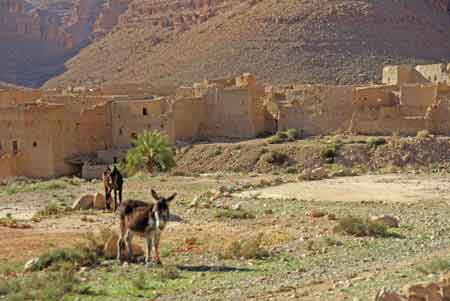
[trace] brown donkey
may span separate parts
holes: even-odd
[[[106,209],[111,210],[111,203],[114,203],[114,212],[116,210],[122,201],[123,177],[119,171],[115,166],[111,172],[109,165],[103,173],[102,178],[105,190]],[[112,197],[112,192],[114,192],[114,200]]]
[[[134,234],[144,237],[146,244],[145,262],[149,265],[151,258],[151,248],[153,247],[155,254],[154,262],[161,265],[159,253],[160,236],[168,221],[170,216],[169,207],[170,202],[175,198],[176,193],[167,198],[161,197],[153,190],[151,190],[152,195],[156,202],[152,204],[137,200],[126,200],[119,206],[120,222],[120,236],[117,245],[117,260],[121,261],[121,249],[125,243],[128,253],[129,259],[133,258],[131,243]]]

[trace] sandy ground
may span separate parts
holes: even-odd
[[[419,176],[413,175],[367,175],[363,176],[339,178],[305,182],[289,183],[278,186],[247,191],[237,194],[237,196],[245,197],[274,198],[293,198],[309,200],[346,201],[356,202],[365,201],[412,202],[434,200],[438,198],[446,200],[450,200],[450,180],[446,177]]]

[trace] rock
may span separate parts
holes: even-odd
[[[409,300],[422,300],[439,301],[443,300],[442,296],[440,293],[440,288],[438,284],[434,283],[420,283],[418,284],[406,286],[403,291],[408,294]]]
[[[384,290],[379,291],[376,296],[375,299],[375,301],[401,301],[406,300],[406,299],[402,297],[402,296],[395,292],[393,292],[387,291],[383,289]]]
[[[393,216],[387,215],[382,215],[378,216],[374,216],[370,217],[369,221],[374,223],[381,224],[382,224],[388,227],[399,227],[399,224],[400,222],[398,218]]]
[[[26,264],[24,266],[24,272],[27,272],[35,270],[38,263],[39,263],[40,259],[41,258],[34,258],[26,262]]]
[[[105,245],[104,248],[104,257],[108,259],[112,259],[116,258],[117,254],[117,242],[119,237],[115,232],[108,240]],[[133,255],[136,256],[140,256],[144,255],[144,252],[142,247],[133,243],[132,245]],[[122,251],[122,255],[126,258],[128,257],[128,253],[125,247]]]
[[[241,203],[235,203],[237,204],[233,204],[231,207],[232,210],[241,210],[242,208],[242,207]]]
[[[331,173],[330,176],[331,177],[342,177],[351,176],[355,176],[356,174],[352,169],[348,168],[344,168],[337,171]]]
[[[78,210],[83,209],[81,210],[89,209],[93,208],[94,202],[94,196],[92,195],[85,195],[81,197],[76,201],[75,201],[71,208],[74,210]]]
[[[311,169],[307,169],[303,170],[303,171],[299,177],[299,180],[310,180],[308,181],[319,180],[324,179],[329,177],[326,169],[322,167],[318,167],[320,168]]]
[[[327,216],[329,220],[337,220],[337,218],[335,214],[329,213]]]
[[[327,213],[317,210],[310,210],[312,211],[308,212],[308,216],[315,218],[319,218],[325,216],[326,214]]]
[[[106,200],[104,195],[100,193],[96,193],[94,197],[93,206],[96,209],[105,209],[106,207]]]

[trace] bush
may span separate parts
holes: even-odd
[[[322,158],[326,160],[327,163],[333,163],[336,156],[337,156],[340,145],[335,143],[330,143],[323,149],[322,150],[320,154]]]
[[[285,163],[290,158],[286,155],[275,151],[269,151],[269,152],[262,154],[264,155],[260,158],[263,160],[268,163],[277,165],[281,165]]]
[[[386,226],[382,224],[370,222],[371,221],[361,219],[361,218],[350,216],[346,216],[348,217],[341,218],[338,222],[334,229],[335,232],[346,234],[359,237],[367,236],[382,237],[386,237],[391,235],[387,230]]]
[[[386,144],[386,139],[381,137],[370,137],[369,139],[368,137],[367,143],[369,146],[375,148],[382,145]]]
[[[145,131],[140,134],[134,142],[135,147],[128,151],[125,161],[126,171],[130,174],[134,174],[140,169],[145,168],[149,173],[153,173],[154,169],[156,168],[161,171],[169,171],[175,164],[173,153],[170,144],[168,136],[157,131]]]
[[[160,280],[172,280],[180,278],[180,273],[177,267],[175,266],[163,266],[161,270],[158,272],[158,276]]]
[[[430,137],[430,135],[429,131],[425,130],[420,130],[422,131],[418,131],[416,135],[416,138],[421,139],[425,139]]]
[[[38,221],[44,218],[47,218],[53,216],[60,216],[66,214],[71,211],[72,211],[71,208],[67,207],[60,206],[58,203],[54,202],[50,202],[48,205],[34,214],[32,220],[34,221]]]
[[[224,209],[220,209],[216,211],[215,216],[216,218],[220,218],[239,219],[254,219],[255,217],[254,215],[248,212],[242,210]]]
[[[243,241],[242,240],[238,241],[234,240],[225,244],[223,251],[220,257],[224,259],[238,259],[242,258],[249,259],[262,259],[267,257],[270,255],[268,251],[261,247],[262,238],[263,234],[261,233],[253,238],[247,239]]]
[[[275,144],[287,142],[291,142],[295,141],[300,138],[301,138],[303,131],[304,130],[298,130],[294,128],[292,128],[285,131],[278,131],[274,136],[270,137],[268,143],[271,144]]]

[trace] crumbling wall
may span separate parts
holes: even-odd
[[[414,68],[410,65],[388,65],[383,68],[382,75],[382,83],[388,85],[399,85],[412,82],[412,72]]]
[[[279,105],[279,111],[278,130],[286,130],[290,128],[302,129],[307,135],[314,135],[327,134],[346,131],[349,127],[353,111],[352,98],[353,100],[353,87],[349,86],[302,85],[304,86],[295,86],[294,89],[287,90],[286,95],[286,102]]]
[[[421,74],[424,78],[430,82],[435,83],[446,83],[450,84],[450,64],[446,65],[447,64],[432,64],[430,65],[417,65],[415,68],[416,71]]]

